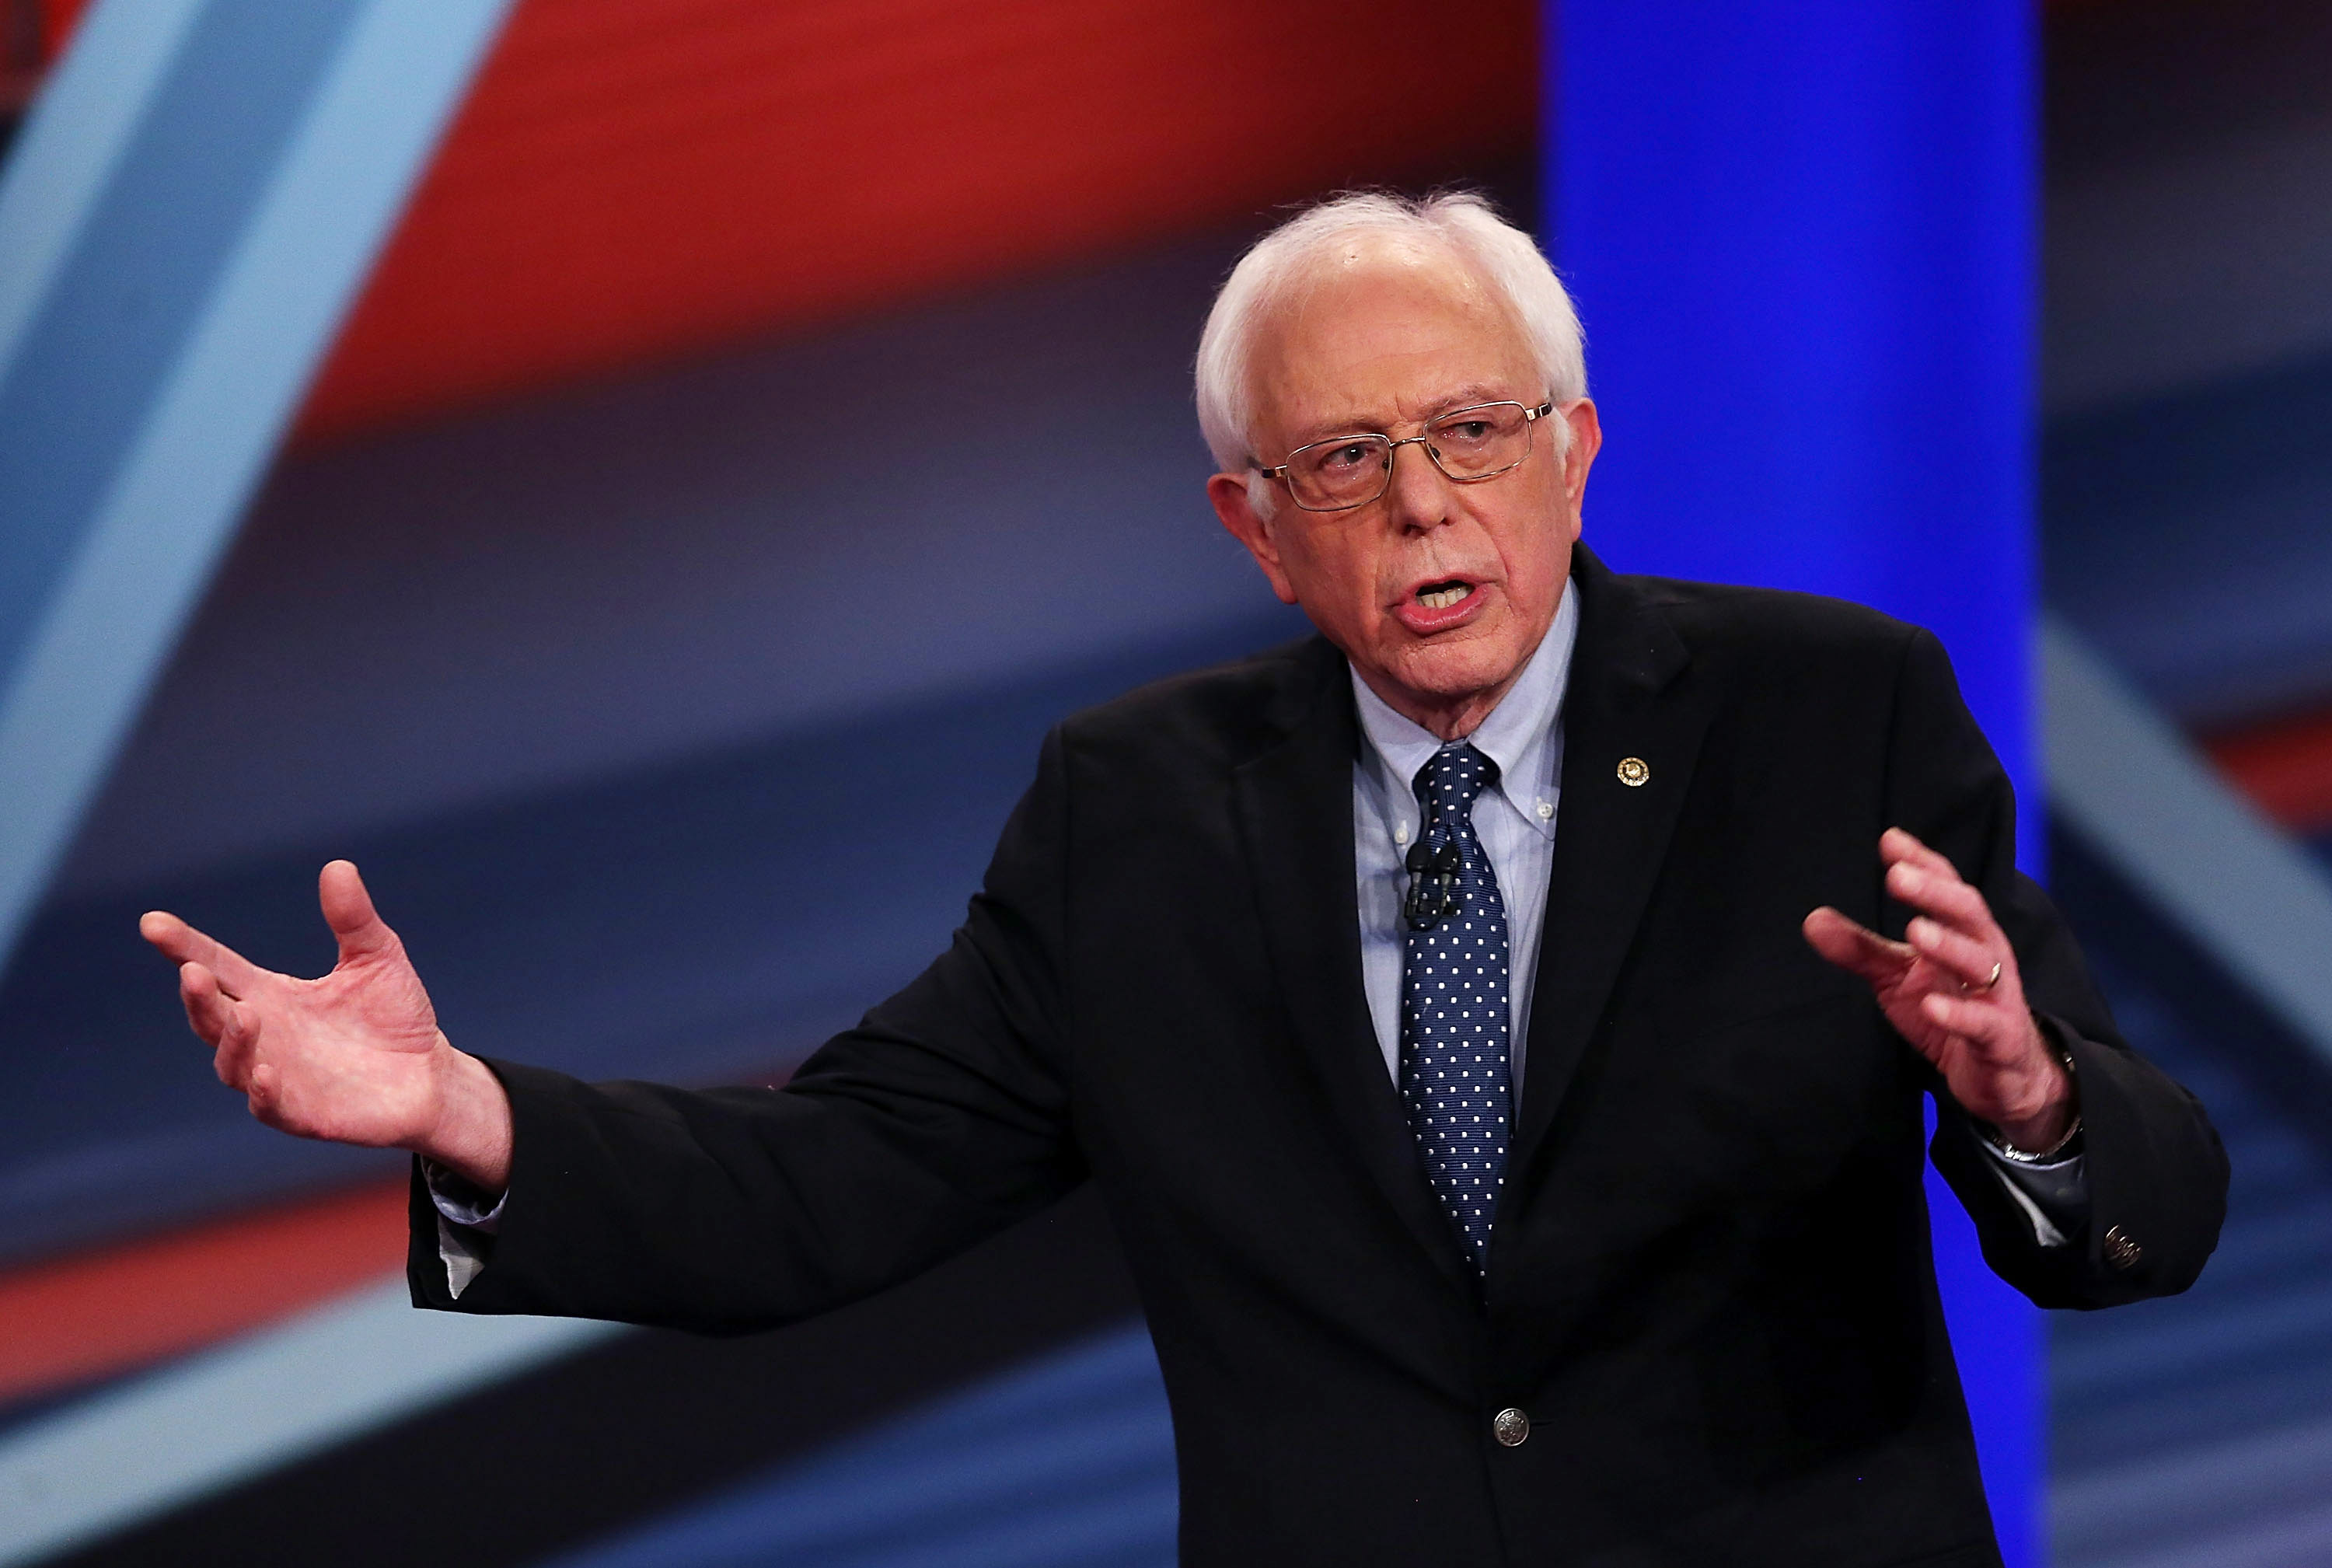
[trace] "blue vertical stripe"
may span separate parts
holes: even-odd
[[[2024,864],[2036,865],[2040,815],[2031,721],[2036,119],[2035,21],[2025,0],[1801,0],[1787,5],[1720,5],[1677,0],[1572,0],[1551,8],[1552,200],[1556,258],[1576,287],[1608,443],[1588,499],[1588,536],[1619,569],[1800,588],[1859,599],[1935,629],[1951,650],[1967,698],[2021,788]],[[2008,1562],[2035,1563],[2041,1414],[2037,1314],[1984,1270],[1957,1204],[1932,1186],[1945,1301]]]

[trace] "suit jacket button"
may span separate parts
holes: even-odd
[[[1527,1439],[1532,1426],[1527,1414],[1519,1409],[1510,1407],[1497,1412],[1493,1420],[1493,1432],[1500,1445],[1510,1448],[1520,1447]]]
[[[2143,1248],[2118,1226],[2108,1227],[2103,1238],[2102,1249],[2105,1259],[2115,1268],[2126,1271],[2135,1267],[2143,1257]]]

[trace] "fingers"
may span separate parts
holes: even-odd
[[[1996,976],[2005,980],[2013,954],[1955,932],[1924,915],[1913,918],[1906,932],[1913,948],[1956,984],[1970,991],[1981,992],[1993,990]]]
[[[1801,927],[1809,943],[1827,961],[1873,983],[1889,983],[1900,978],[1916,956],[1909,946],[1886,939],[1827,904],[1810,913]]]
[[[1921,912],[1908,923],[1906,935],[1914,948],[1948,982],[1974,994],[1992,991],[2003,981],[2013,981],[2014,953],[1980,892],[1964,880],[1948,860],[1905,830],[1893,827],[1881,837],[1881,857],[1888,863],[1887,885],[1891,895]],[[2021,999],[2021,989],[2010,982],[2006,994]]]
[[[1982,894],[1964,881],[1945,861],[1939,869],[1926,859],[1934,853],[1926,850],[1921,857],[1896,858],[1885,875],[1888,892],[1897,900],[1971,939],[1986,943],[2004,942]]]
[[[1808,940],[1827,960],[1874,981],[1892,979],[1907,981],[1913,995],[1946,987],[1964,992],[1987,992],[2013,974],[2014,954],[1980,892],[1964,881],[1947,859],[1898,827],[1883,833],[1879,845],[1888,894],[1918,912],[1907,926],[1907,944],[1889,942],[1827,905],[1808,916],[1803,928]],[[2005,994],[2021,996],[2011,983]]]
[[[220,1044],[233,1020],[233,1001],[225,995],[215,974],[202,964],[189,961],[180,968],[180,993],[190,1028],[203,1041],[215,1048]]]
[[[394,948],[397,940],[392,931],[379,919],[355,865],[342,858],[327,864],[320,874],[319,894],[324,918],[337,937],[341,962],[371,957]]]
[[[277,1074],[271,1065],[256,1062],[250,1068],[240,1086],[244,1090],[248,1109],[253,1116],[270,1125],[282,1126],[283,1114]]]
[[[202,964],[189,962],[180,971],[181,996],[191,1028],[215,1051],[215,1068],[221,1081],[239,1089],[247,1085],[259,1035],[256,1015],[223,993],[214,974]]]
[[[2021,1009],[2012,1013],[1986,995],[1956,996],[1945,992],[1930,992],[1920,999],[1921,1012],[1934,1024],[1959,1039],[1974,1043],[1984,1057],[1995,1062],[2013,1060],[2024,1054],[2033,1026]]]
[[[1924,870],[1938,875],[1956,876],[1956,869],[1947,858],[1904,828],[1896,826],[1882,833],[1879,846],[1882,862],[1889,866],[1899,862],[1907,862]]]
[[[238,998],[249,994],[269,972],[166,911],[144,913],[139,922],[140,935],[165,956],[181,966],[193,962],[206,969],[228,995]]]

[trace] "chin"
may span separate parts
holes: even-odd
[[[1505,638],[1479,637],[1446,645],[1429,644],[1412,648],[1395,666],[1403,684],[1418,693],[1448,702],[1458,702],[1502,684],[1521,666],[1520,650],[1507,645]]]

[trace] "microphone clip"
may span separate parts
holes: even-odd
[[[1410,850],[1405,861],[1411,881],[1403,906],[1404,918],[1410,930],[1430,930],[1454,912],[1458,903],[1457,884],[1463,858],[1456,842],[1446,838],[1437,846],[1429,847],[1422,839]]]

